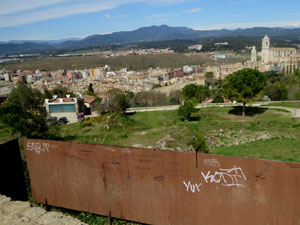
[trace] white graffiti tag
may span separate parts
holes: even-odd
[[[199,183],[201,184],[194,183],[196,184],[191,184],[190,180],[187,184],[184,180],[183,183],[186,187],[186,191],[188,192],[189,190],[193,193],[197,192],[195,191],[200,192],[200,186],[203,184]]]
[[[38,154],[40,154],[42,152],[49,152],[49,150],[50,144],[48,143],[31,142],[30,142],[30,140],[27,144],[26,149],[29,151],[33,151]]]
[[[220,167],[220,164],[217,159],[205,159],[203,160],[204,164],[204,165],[218,167]]]
[[[247,180],[245,174],[244,176],[243,170],[239,167],[234,166],[232,169],[218,169],[221,171],[215,171],[215,172],[211,174],[211,173],[209,170],[206,174],[202,172],[201,173],[206,183],[220,183],[224,186],[230,187],[233,186],[239,187],[243,187],[245,186],[239,182],[245,180],[246,181]]]

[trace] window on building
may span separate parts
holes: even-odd
[[[49,105],[49,109],[50,113],[57,113],[72,112],[76,112],[75,104],[61,104],[57,105]]]

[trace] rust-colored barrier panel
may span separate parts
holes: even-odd
[[[240,158],[203,154],[187,153],[123,147],[74,143],[44,140],[36,140],[26,139],[25,144],[34,201],[61,207],[90,212],[102,215],[111,215],[118,218],[152,224],[176,225],[300,225],[300,164]]]

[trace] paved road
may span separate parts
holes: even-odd
[[[44,209],[39,207],[30,207],[30,204],[28,202],[16,201],[11,201],[11,199],[3,195],[0,195],[0,225],[88,225],[76,219],[58,212],[48,212]]]

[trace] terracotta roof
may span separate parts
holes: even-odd
[[[85,95],[84,98],[84,102],[87,103],[93,103],[95,101],[95,97],[93,96]]]
[[[63,98],[63,102],[74,102],[74,99],[72,98]]]

